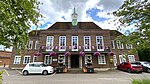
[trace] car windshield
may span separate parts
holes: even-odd
[[[150,65],[150,63],[146,62],[144,62],[144,64],[149,65]]]
[[[130,64],[132,65],[142,65],[140,63],[134,62],[132,63]]]

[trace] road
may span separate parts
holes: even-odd
[[[93,73],[56,73],[49,75],[43,76],[45,75],[32,75],[24,76],[22,75],[20,70],[12,70],[2,69],[4,70],[3,77],[3,84],[131,84],[131,80],[134,79],[149,78],[150,80],[150,73],[145,73],[143,72],[142,74],[138,73],[129,73],[121,71],[116,70],[110,71],[104,71]]]

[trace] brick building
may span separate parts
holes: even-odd
[[[1,50],[0,51],[0,67],[8,67],[10,63],[10,59],[11,55],[12,52]]]
[[[74,10],[74,12],[72,15],[72,22],[57,22],[45,30],[34,30],[29,33],[30,40],[29,42],[28,49],[23,52],[23,57],[18,54],[17,55],[15,49],[13,49],[13,52],[11,58],[11,68],[23,68],[27,63],[36,61],[39,62],[43,62],[48,65],[56,66],[60,63],[62,63],[69,68],[81,68],[86,67],[87,63],[91,63],[95,69],[109,68],[115,66],[120,63],[126,61],[132,62],[133,61],[138,60],[138,55],[136,54],[130,54],[127,52],[131,49],[133,49],[132,45],[128,44],[123,44],[119,41],[115,41],[115,38],[120,35],[122,35],[121,33],[116,30],[103,29],[94,23],[92,22],[77,22],[77,15]]]

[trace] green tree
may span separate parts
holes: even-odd
[[[26,46],[28,42],[29,36],[28,38],[28,33],[30,29],[31,25],[32,24],[37,25],[38,21],[38,19],[42,16],[39,11],[39,6],[40,2],[36,0],[1,0],[0,3],[0,44],[6,46],[6,48],[10,48],[8,47],[12,46],[19,51],[26,48]]]
[[[3,81],[2,77],[3,71],[0,71],[0,84],[2,84],[2,79]]]
[[[122,37],[126,39],[125,42],[127,42],[127,41],[133,44],[135,48],[136,51],[143,49],[150,49],[150,4],[149,0],[125,0],[122,6],[117,10],[113,12],[113,15],[117,16],[119,19],[120,24],[120,28],[128,26],[134,25],[135,27],[133,32],[127,31],[126,34],[127,32],[126,36],[124,36]]]

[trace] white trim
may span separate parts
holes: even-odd
[[[72,36],[72,40],[71,45],[72,47],[72,51],[78,51],[78,36]],[[74,40],[76,39],[77,41],[77,46],[76,44],[77,49],[73,49],[74,48],[73,41]]]
[[[30,40],[28,45],[28,49],[32,49],[33,45],[33,41]]]
[[[133,49],[133,48],[132,44],[126,44],[126,49]]]
[[[58,58],[58,63],[62,63],[65,64],[65,55],[59,55]],[[62,60],[62,62],[59,61]]]
[[[106,64],[106,57],[103,53],[102,55],[98,56],[98,64]]]
[[[72,57],[68,56],[68,68],[71,68],[71,58]]]
[[[33,56],[33,61],[34,63],[37,59],[37,56]],[[35,61],[35,59],[36,59],[36,60]]]
[[[124,57],[122,56],[124,55],[119,55],[119,57],[120,63],[125,62],[126,62],[126,58]]]
[[[53,51],[53,46],[54,40],[54,36],[47,36],[46,43],[46,51]]]
[[[30,62],[30,60],[31,56],[24,56],[24,59],[23,64],[31,63]],[[26,61],[26,57],[27,59],[29,61]]]
[[[84,51],[91,51],[91,36],[84,36]],[[89,40],[89,49],[86,49],[85,39],[88,38]],[[87,47],[88,47],[88,46],[87,45]]]
[[[116,41],[117,45],[117,48],[120,49],[124,49],[123,42],[122,44],[120,40],[118,40]]]
[[[44,64],[52,64],[52,56],[46,55],[45,54],[44,60]]]
[[[82,68],[82,56],[79,56],[79,67]]]
[[[116,55],[113,55],[114,65],[115,66],[117,66],[117,59]]]
[[[38,47],[39,41],[35,41],[35,48],[33,49],[38,49],[39,45]]]
[[[14,61],[13,65],[14,64],[20,64],[21,58],[21,56],[15,56]]]
[[[128,58],[129,62],[135,62],[135,56],[133,55],[128,55]]]
[[[59,51],[66,51],[66,36],[59,36]],[[65,40],[64,43],[65,41],[64,45],[61,45],[61,40]],[[61,49],[62,46],[64,49]]]
[[[104,43],[103,36],[96,36],[96,41],[97,51],[104,51]],[[99,48],[98,44],[101,44],[102,49],[99,49]],[[102,43],[98,43],[98,41],[97,42],[98,38],[101,42]]]
[[[115,45],[114,40],[111,40],[111,45],[112,49],[115,49]]]
[[[85,56],[85,64],[87,64],[87,60],[90,59],[92,64],[92,55],[88,54],[86,55]]]

